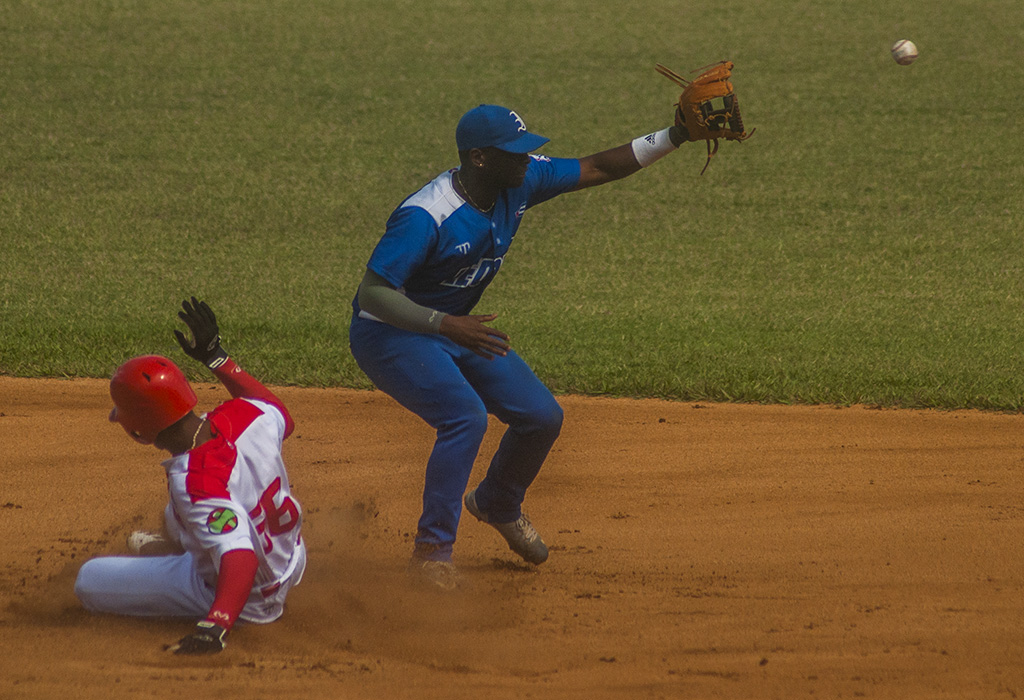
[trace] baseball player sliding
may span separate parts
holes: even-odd
[[[479,105],[460,118],[455,135],[461,165],[436,177],[395,209],[371,257],[354,301],[349,343],[355,359],[374,384],[436,429],[436,441],[427,463],[423,502],[409,571],[428,584],[449,590],[460,583],[452,553],[469,477],[492,413],[508,426],[483,480],[465,495],[465,506],[473,516],[497,530],[513,551],[529,563],[540,564],[548,558],[548,548],[522,509],[525,495],[560,432],[564,413],[554,397],[510,346],[508,335],[491,325],[496,314],[470,314],[503,264],[526,210],[559,195],[627,177],[673,151],[690,137],[682,123],[581,159],[529,155],[549,140],[530,132],[518,113],[498,105]]]
[[[113,556],[94,558],[81,566],[74,592],[89,611],[142,616],[182,616],[200,618],[192,631],[167,649],[179,654],[219,653],[225,646],[226,636],[238,619],[263,624],[280,617],[287,593],[302,577],[307,555],[300,535],[302,516],[299,504],[292,496],[281,453],[282,442],[295,428],[286,407],[272,392],[241,369],[221,348],[217,320],[207,304],[192,298],[179,314],[192,332],[192,342],[176,329],[175,335],[187,355],[207,365],[234,397],[207,414],[196,415],[197,397],[181,370],[170,360],[153,354],[130,359],[118,368],[111,379],[110,391],[114,404],[109,420],[119,423],[137,442],[153,445],[171,455],[164,463],[170,499],[165,511],[165,532],[160,535],[132,534],[129,546],[157,556]]]

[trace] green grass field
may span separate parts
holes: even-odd
[[[219,313],[226,345],[254,374],[272,383],[370,387],[347,351],[348,305],[389,212],[408,194],[456,161],[453,127],[463,111],[482,102],[505,103],[551,140],[542,154],[581,157],[669,124],[677,88],[654,71],[656,61],[682,72],[728,58],[753,139],[724,145],[703,178],[704,144],[692,144],[628,180],[557,199],[530,212],[504,268],[476,310],[502,314],[497,324],[554,391],[689,399],[1018,409],[1022,403],[1024,139],[1017,124],[1024,109],[1024,16],[1017,0],[888,3],[760,2],[714,9],[698,2],[412,2],[236,0],[7,0],[0,13],[0,373],[23,376],[107,376],[127,356],[151,351],[182,358],[171,334],[179,301],[194,293]],[[911,37],[922,51],[917,64],[900,68],[887,55],[890,43]]]

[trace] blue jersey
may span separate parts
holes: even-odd
[[[385,233],[372,254],[367,267],[398,289],[417,304],[451,314],[464,315],[471,311],[500,268],[527,209],[574,188],[580,179],[579,160],[532,155],[523,184],[516,188],[501,190],[490,215],[482,213],[462,199],[453,188],[454,169],[442,174],[402,202],[388,220]],[[357,299],[353,301],[354,312],[360,313]]]

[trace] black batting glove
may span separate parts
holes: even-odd
[[[225,639],[228,633],[227,629],[209,620],[204,620],[197,623],[192,633],[184,637],[175,644],[167,646],[166,650],[170,651],[177,655],[204,655],[218,653],[226,647]]]
[[[217,369],[228,359],[228,355],[220,345],[219,328],[214,314],[206,302],[200,301],[193,296],[190,301],[182,301],[182,311],[178,311],[178,315],[190,329],[193,340],[189,341],[181,331],[174,329],[174,334],[185,353],[192,358],[204,364],[211,369]]]

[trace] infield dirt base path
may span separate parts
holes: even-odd
[[[0,379],[0,533],[0,698],[456,698],[1024,698],[1024,427],[1021,416],[988,413],[706,404],[558,397],[567,414],[563,433],[528,497],[526,508],[552,550],[540,568],[520,564],[491,529],[466,516],[455,555],[468,587],[454,596],[412,590],[403,575],[419,510],[422,470],[433,439],[429,428],[380,392],[278,388],[299,426],[284,448],[295,494],[304,507],[310,566],[278,623],[236,628],[224,653],[206,658],[176,658],[160,649],[188,631],[190,621],[130,619],[88,615],[71,592],[76,569],[89,557],[125,552],[124,537],[135,528],[157,528],[166,494],[158,450],[137,445],[106,420],[109,404],[106,381]],[[470,483],[479,481],[502,430],[493,424]],[[218,385],[199,385],[200,409],[210,410],[228,396]]]

